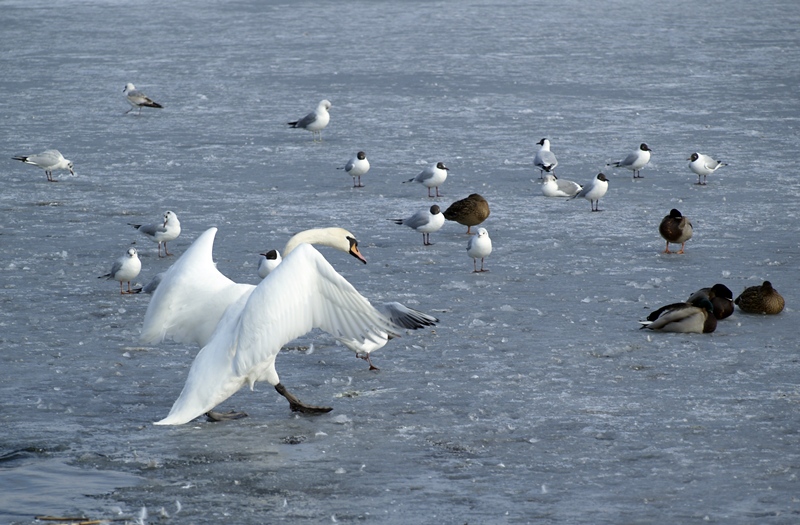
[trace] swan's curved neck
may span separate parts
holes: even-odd
[[[316,245],[323,245],[339,249],[345,252],[349,248],[341,246],[343,240],[345,240],[345,236],[337,233],[342,231],[338,228],[320,228],[318,229],[312,229],[303,231],[293,236],[286,244],[283,251],[283,257],[285,257],[300,244],[305,243]]]

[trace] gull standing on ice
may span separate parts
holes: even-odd
[[[473,258],[474,268],[473,273],[479,273],[489,271],[484,269],[484,258],[491,254],[492,250],[492,242],[489,236],[488,231],[484,228],[478,228],[477,235],[469,239],[467,247],[467,253],[469,257]],[[480,269],[477,268],[477,259],[481,259],[481,265]]]
[[[311,132],[313,140],[316,141],[318,135],[321,142],[321,130],[327,126],[330,120],[330,116],[328,111],[331,107],[331,103],[327,100],[322,100],[318,105],[316,109],[298,121],[289,122],[288,124],[294,128],[298,128],[305,129]]]
[[[336,168],[339,169],[344,169],[347,173],[353,177],[353,187],[358,188],[363,187],[361,180],[361,176],[366,174],[370,168],[370,164],[364,151],[359,151],[355,156],[348,161],[344,168]],[[356,178],[358,182],[356,185]]]
[[[439,321],[439,319],[414,309],[408,307],[398,302],[390,302],[377,305],[376,308],[385,316],[391,320],[394,325],[407,329],[414,330],[428,326],[435,326]],[[337,338],[337,340],[356,353],[356,357],[366,360],[368,362],[370,370],[380,370],[372,362],[370,358],[370,353],[381,348],[392,338],[390,334],[386,334],[386,336],[375,340],[364,340],[363,342],[353,339],[341,338]]]
[[[687,217],[682,216],[681,212],[676,209],[672,209],[669,214],[663,218],[659,226],[659,233],[666,241],[666,247],[663,253],[670,254],[669,243],[680,243],[681,247],[677,254],[683,254],[685,243],[693,236],[693,228],[691,223]]]
[[[698,175],[698,181],[697,185],[707,185],[706,177],[720,168],[727,165],[726,163],[716,160],[709,156],[695,152],[688,159],[690,162],[689,167],[694,173]],[[703,177],[703,182],[699,181],[701,176]]]
[[[537,144],[541,146],[534,159],[534,164],[540,171],[540,179],[544,178],[542,177],[544,172],[552,173],[558,164],[556,157],[550,150],[550,141],[544,137]]]
[[[279,251],[274,249],[260,254],[262,257],[259,264],[258,271],[258,275],[263,279],[276,268],[282,259]]]
[[[443,162],[438,162],[427,167],[419,174],[415,177],[403,182],[419,182],[428,188],[428,197],[433,197],[431,194],[431,188],[436,188],[436,197],[440,197],[439,190],[439,186],[444,183],[448,175],[449,168],[447,168]]]
[[[646,165],[650,160],[652,150],[643,142],[638,149],[624,158],[623,160],[617,162],[609,163],[608,166],[621,167],[633,171],[633,178],[644,178],[640,176],[640,169]]]
[[[545,197],[572,197],[578,193],[582,189],[581,185],[575,182],[558,178],[553,174],[547,173],[549,174],[544,175],[544,181],[542,185],[542,192]]]
[[[432,245],[430,241],[430,234],[439,230],[443,226],[445,219],[438,205],[432,205],[429,210],[420,210],[410,217],[405,219],[389,219],[399,225],[405,225],[423,234],[423,243],[425,246]]]
[[[98,277],[99,278],[106,278],[109,280],[116,280],[120,282],[120,294],[129,294],[134,293],[131,289],[131,285],[130,281],[137,277],[141,270],[141,263],[135,248],[129,248],[126,253],[114,263],[109,273]],[[123,282],[127,282],[128,288],[127,293],[123,288]]]
[[[132,83],[127,83],[123,91],[127,100],[132,107],[132,108],[125,112],[125,115],[134,109],[138,109],[137,115],[141,113],[141,107],[162,108],[164,107],[154,101],[142,92],[136,89]]]
[[[49,182],[58,182],[53,178],[52,171],[61,169],[67,170],[74,176],[73,166],[72,162],[64,158],[58,150],[52,149],[37,154],[25,156],[19,156],[13,157],[13,160],[18,160],[22,162],[36,166],[44,170]]]
[[[587,184],[577,193],[570,198],[574,199],[580,197],[590,200],[592,211],[603,211],[599,209],[599,199],[606,194],[608,187],[608,180],[603,173],[600,173]]]
[[[166,211],[164,215],[164,222],[160,224],[155,224],[145,225],[129,223],[133,227],[145,235],[154,242],[158,243],[159,257],[161,257],[161,246],[163,242],[165,256],[171,256],[167,250],[167,242],[175,240],[180,235],[181,229],[180,222],[176,214],[171,211]]]

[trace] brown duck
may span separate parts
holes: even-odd
[[[669,214],[662,219],[659,228],[660,235],[666,240],[666,247],[664,253],[670,253],[669,246],[670,243],[681,243],[681,248],[677,253],[683,255],[685,242],[691,238],[693,234],[693,230],[692,225],[688,218],[681,215],[681,212],[676,209],[672,209]]]
[[[764,281],[762,285],[758,286],[747,287],[733,302],[744,312],[758,314],[768,314],[772,315],[780,313],[784,309],[785,303],[784,298],[772,286],[771,281]]]
[[[488,202],[479,194],[475,193],[470,195],[466,198],[455,202],[450,205],[444,213],[444,217],[448,220],[457,222],[468,227],[467,234],[471,234],[471,227],[478,225],[485,221],[490,214]]]

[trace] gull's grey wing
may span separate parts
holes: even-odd
[[[410,329],[418,329],[427,326],[433,326],[440,321],[439,319],[414,309],[409,308],[398,302],[388,302],[378,306],[379,310],[390,319],[393,324],[399,327]]]
[[[150,236],[154,236],[158,233],[164,233],[168,230],[161,224],[151,224],[149,225],[142,225],[137,228],[138,231],[146,235]]]
[[[636,153],[632,153],[627,156],[621,161],[614,163],[615,166],[619,167],[623,167],[630,166],[634,164],[638,158],[638,152]]]
[[[419,174],[413,180],[417,182],[421,182],[426,181],[434,177],[434,168],[430,166],[426,168]]]
[[[557,186],[559,190],[569,195],[573,195],[581,190],[582,186],[572,181],[566,180],[556,179]]]
[[[586,194],[592,189],[593,185],[593,181],[583,186],[584,187],[571,198],[574,198],[585,197]]]
[[[295,127],[300,128],[305,128],[310,125],[317,120],[317,115],[315,110],[298,121]]]
[[[429,222],[429,213],[426,211],[419,211],[415,213],[415,214],[408,218],[403,220],[403,224],[411,228],[415,229]]]
[[[43,168],[47,168],[55,165],[59,163],[63,157],[58,150],[48,150],[34,155],[28,156],[26,162],[33,164]]]
[[[546,171],[550,171],[557,166],[558,163],[555,155],[550,151],[541,151],[537,153],[535,160],[535,165],[542,167]]]
[[[113,264],[111,270],[109,274],[109,279],[113,279],[117,273],[121,270],[123,264],[122,262],[118,260]]]

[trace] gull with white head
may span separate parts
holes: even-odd
[[[286,123],[294,128],[306,129],[312,133],[312,138],[315,142],[318,136],[321,142],[321,130],[327,126],[330,120],[330,115],[328,111],[332,106],[329,100],[322,100],[318,105],[316,109],[301,119],[296,121]]]
[[[12,160],[18,160],[22,162],[36,166],[44,170],[49,182],[58,182],[53,177],[52,172],[55,170],[67,170],[74,176],[73,163],[67,159],[66,160],[58,150],[50,149],[37,154],[22,156],[15,156]]]

